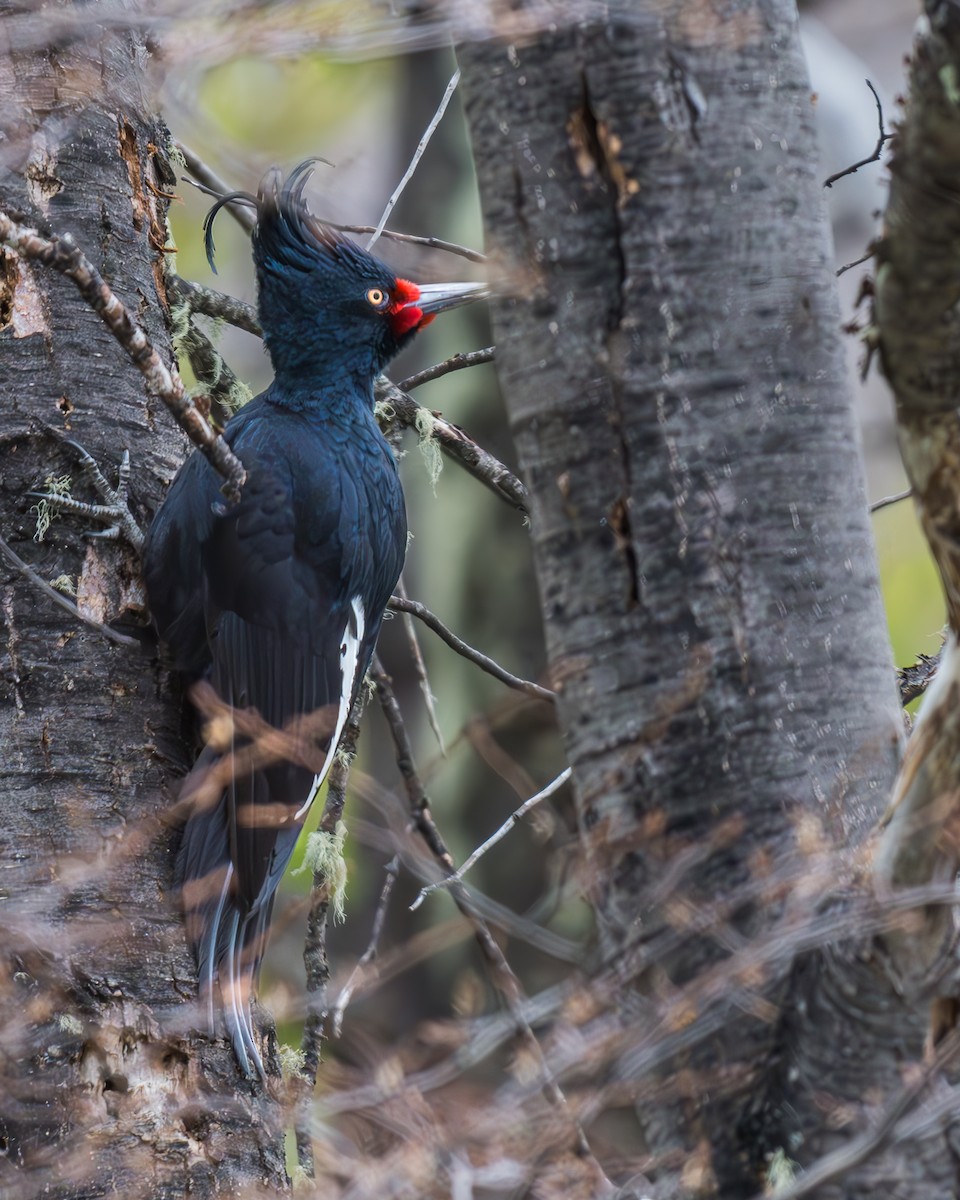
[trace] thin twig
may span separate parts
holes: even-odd
[[[331,897],[330,882],[322,871],[316,871],[312,883],[303,956],[306,974],[306,1010],[301,1043],[300,1094],[295,1133],[298,1161],[309,1178],[314,1178],[314,1160],[312,1139],[309,1128],[310,1107],[322,1054],[323,1034],[328,1012],[327,988],[330,972],[326,945],[327,917]],[[318,828],[322,833],[333,834],[342,815],[351,765],[355,754],[364,702],[364,689],[361,688],[348,717],[328,778],[328,789],[324,810]]]
[[[423,696],[429,723],[439,746],[442,757],[446,757],[446,748],[436,709],[435,699],[430,683],[412,614],[404,611],[401,616],[408,644],[415,667],[421,692]],[[397,583],[397,596],[402,601],[409,600],[402,573]]]
[[[385,920],[391,893],[399,874],[399,856],[395,855],[387,865],[385,878],[375,914],[368,946],[354,968],[339,995],[332,1014],[332,1036],[339,1038],[344,1014],[359,980],[378,952],[378,946]]]
[[[381,235],[389,216],[415,171],[424,152],[443,116],[460,79],[461,69],[457,68],[450,80],[434,116],[423,134],[406,171],[390,198],[372,235],[367,244],[368,251],[374,245]]]
[[[445,361],[425,369],[401,381],[397,386],[403,391],[410,391],[423,384],[443,376],[451,372],[494,361],[495,347],[491,346],[477,351],[456,354]]]
[[[97,313],[143,375],[150,393],[159,397],[190,438],[224,479],[223,494],[235,504],[246,476],[242,464],[204,418],[187,392],[178,373],[165,365],[144,332],[134,321],[130,313],[106,284],[99,272],[80,250],[69,234],[45,239],[36,230],[19,225],[5,213],[0,212],[0,242],[27,258],[53,268],[74,282],[82,296]]]
[[[867,252],[860,257],[844,264],[837,268],[835,272],[836,278],[841,276],[856,266],[868,261],[873,257],[875,250],[871,247]]]
[[[483,253],[462,245],[434,237],[408,234],[383,228],[380,232],[380,237],[391,240],[418,245],[450,253],[478,263],[486,263],[487,257]],[[373,233],[377,227],[368,225],[347,224],[326,220],[325,224],[338,231],[352,233]]]
[[[388,608],[415,616],[430,628],[449,646],[462,656],[510,687],[536,698],[552,703],[556,701],[556,693],[538,684],[513,675],[492,659],[467,644],[455,634],[433,613],[422,604],[399,595],[393,595],[388,602]]]
[[[187,326],[178,343],[179,350],[186,355],[198,383],[214,403],[218,402],[229,415],[238,405],[237,395],[245,389],[221,353],[206,334],[188,317]],[[168,295],[175,303],[186,304],[192,314],[194,310],[186,287],[177,276],[168,277],[167,285]]]
[[[177,276],[175,280],[175,286],[188,305],[191,311],[225,322],[259,337],[263,335],[255,306],[191,280]]]
[[[601,1170],[593,1155],[581,1125],[569,1109],[563,1092],[524,1013],[524,995],[520,984],[502,949],[473,905],[462,882],[452,882],[450,893],[458,909],[470,923],[476,941],[487,964],[492,982],[512,1016],[518,1036],[537,1064],[544,1096],[570,1119],[577,1154],[595,1164],[597,1171]],[[407,792],[410,815],[415,827],[446,875],[455,874],[454,863],[432,816],[428,798],[414,763],[408,735],[389,679],[375,655],[371,675],[376,685],[378,697],[395,745],[398,766]]]
[[[881,101],[875,88],[871,81],[867,78],[866,83],[874,97],[877,109],[879,129],[878,140],[873,152],[868,156],[846,168],[828,177],[824,182],[824,188],[831,188],[834,183],[842,178],[855,173],[862,167],[879,160],[885,143],[892,135],[885,132]]]
[[[175,144],[181,153],[187,168],[194,177],[193,181],[205,194],[218,198],[235,190],[221,178],[194,152],[178,140]],[[487,262],[486,255],[469,247],[434,237],[408,234],[381,227],[378,236],[391,240],[418,245],[450,253],[477,263]],[[248,205],[238,202],[227,206],[231,213],[245,231],[251,232],[257,219]],[[324,219],[325,225],[342,232],[371,234],[377,231],[377,226],[340,223]]]
[[[884,497],[871,503],[868,510],[873,513],[909,498],[913,493],[912,488],[908,488],[901,492]]]
[[[433,418],[430,428],[431,436],[435,437],[442,452],[459,463],[461,467],[524,515],[528,515],[528,493],[524,485],[506,466],[485,450],[460,428],[430,409]],[[381,374],[375,385],[376,400],[386,405],[404,428],[416,428],[417,416],[423,406]]]
[[[23,561],[13,550],[4,539],[0,538],[0,552],[17,570],[46,596],[75,618],[101,634],[118,645],[137,647],[141,644],[137,639],[117,632],[108,626],[83,614],[78,607],[39,576],[36,571]]]
[[[410,906],[410,912],[418,909],[429,894],[435,891],[461,882],[465,875],[485,853],[506,836],[509,831],[535,806],[553,794],[571,778],[571,768],[568,767],[547,786],[525,801],[482,845],[478,847],[452,875],[423,887]]]
[[[194,178],[209,194],[219,197],[234,191],[200,156],[178,139],[174,144],[182,156],[188,170]],[[256,214],[248,205],[237,202],[226,206],[237,223],[248,233],[252,231],[256,223]]]

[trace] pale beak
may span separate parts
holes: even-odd
[[[486,298],[491,294],[488,285],[481,283],[439,283],[419,285],[419,297],[411,302],[411,306],[419,308],[425,316],[437,314]]]

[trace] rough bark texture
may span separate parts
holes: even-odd
[[[827,229],[816,168],[810,90],[790,2],[681,2],[622,6],[620,18],[516,45],[488,44],[460,54],[490,250],[519,282],[520,297],[494,306],[497,361],[531,501],[534,544],[552,673],[577,787],[580,823],[605,955],[609,960],[711,911],[723,915],[707,938],[687,937],[623,999],[624,1017],[645,1030],[671,1020],[670,997],[690,1005],[691,1035],[665,1068],[660,1096],[640,1112],[661,1195],[747,1196],[760,1189],[769,1156],[779,1149],[805,1164],[867,1124],[864,1091],[897,1089],[899,1063],[920,1057],[922,1018],[895,998],[877,962],[833,953],[813,954],[788,971],[790,951],[731,983],[722,1001],[696,990],[704,968],[770,929],[782,914],[773,889],[756,905],[738,897],[780,872],[802,876],[811,850],[855,846],[879,816],[897,764],[901,724],[864,497],[859,449],[844,371]],[[941,1144],[884,1161],[889,1196],[943,1196],[953,1163]],[[866,1170],[817,1195],[876,1195],[876,1174]],[[755,987],[776,1004],[748,1019]],[[655,889],[672,875],[669,907]],[[681,853],[697,868],[678,871]]]
[[[0,893],[5,934],[0,987],[4,1055],[0,1089],[0,1190],[6,1196],[234,1196],[246,1188],[286,1189],[278,1106],[256,1086],[240,1082],[230,1048],[191,1034],[195,975],[171,885],[171,832],[162,823],[191,754],[176,682],[158,665],[154,641],[144,632],[142,648],[115,645],[50,603],[31,583],[0,559]],[[0,535],[45,579],[72,575],[80,608],[98,620],[144,622],[137,556],[116,542],[87,542],[69,519],[55,520],[41,544],[33,541],[37,518],[25,493],[51,474],[77,473],[75,457],[44,430],[45,425],[77,440],[112,474],[124,446],[133,454],[133,510],[145,525],[185,450],[164,409],[144,393],[140,375],[69,281],[7,254],[0,262]],[[146,109],[145,48],[136,36],[87,37],[85,28],[77,41],[52,50],[24,45],[0,58],[5,140],[0,177],[0,205],[36,227],[73,235],[169,361],[162,260],[167,241],[165,196],[175,176],[164,158],[167,130]],[[97,500],[76,482],[76,498]]]

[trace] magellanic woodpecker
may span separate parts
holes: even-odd
[[[382,262],[310,214],[303,197],[311,166],[303,164],[283,182],[277,169],[267,173],[256,197],[238,194],[220,199],[206,219],[207,248],[212,257],[212,219],[224,202],[240,199],[255,206],[257,219],[252,239],[260,322],[275,375],[273,383],[229,420],[223,435],[247,473],[238,504],[226,504],[218,475],[198,451],[189,458],[174,480],[146,538],[145,572],[151,611],[176,667],[193,679],[207,679],[221,701],[237,710],[252,710],[274,729],[295,729],[298,718],[327,714],[310,735],[315,760],[250,762],[250,744],[228,723],[228,743],[210,741],[185,782],[183,797],[195,803],[184,830],[176,868],[212,1032],[216,1028],[217,996],[239,1065],[245,1074],[265,1073],[250,1014],[277,887],[314,799],[331,765],[347,716],[371,659],[386,604],[401,571],[407,538],[404,498],[394,457],[374,418],[374,380],[388,363],[436,314],[486,294],[479,284],[415,285],[398,277]],[[196,803],[204,781],[231,751],[234,768],[226,786]]]

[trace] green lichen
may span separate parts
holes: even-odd
[[[419,438],[419,448],[424,461],[434,496],[443,465],[439,444],[435,437],[436,419],[432,413],[426,408],[419,408],[415,416],[415,425]]]
[[[939,70],[938,77],[949,103],[955,107],[960,107],[960,84],[958,84],[958,73],[955,64],[946,64]]]
[[[278,1052],[282,1074],[286,1077],[301,1074],[305,1064],[305,1055],[301,1049],[285,1043],[279,1043]]]
[[[385,430],[392,424],[396,417],[396,411],[390,400],[376,400],[374,407],[374,413],[379,425]]]
[[[49,581],[51,587],[67,595],[75,596],[77,592],[77,587],[74,578],[68,574],[61,574],[61,575]]]
[[[348,829],[343,821],[339,821],[333,833],[317,830],[308,836],[302,866],[291,873],[300,874],[308,870],[326,882],[330,895],[330,907],[335,923],[342,923],[345,917],[344,907],[347,878],[347,867],[343,849]]]
[[[766,1176],[766,1192],[775,1197],[777,1191],[790,1185],[796,1180],[799,1170],[799,1165],[790,1159],[783,1149],[777,1149],[770,1158]]]
[[[250,401],[253,397],[252,390],[240,380],[236,379],[228,390],[225,396],[221,396],[221,403],[232,413],[236,412]]]
[[[55,500],[39,499],[37,504],[32,507],[30,511],[36,514],[36,525],[33,540],[38,543],[42,542],[54,518],[60,514]],[[61,496],[67,497],[71,494],[72,482],[70,474],[55,476],[51,474],[44,479],[44,488],[52,497]]]

